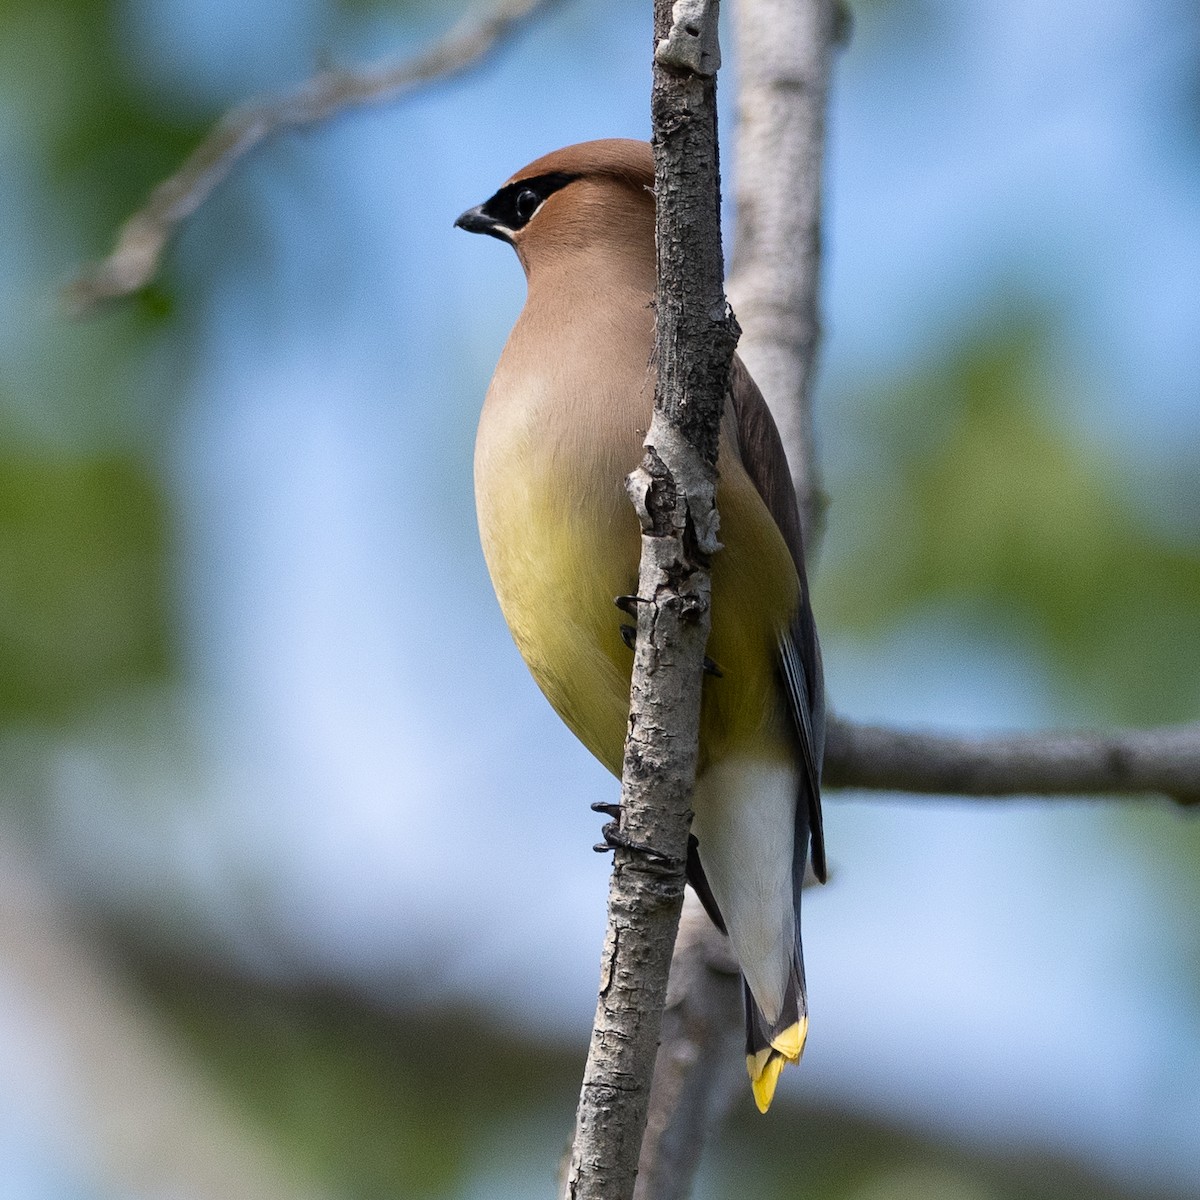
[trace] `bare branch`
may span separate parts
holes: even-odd
[[[253,99],[224,115],[176,173],[155,187],[146,204],[122,226],[113,252],[104,260],[86,267],[64,291],[65,303],[75,316],[85,315],[103,302],[128,297],[151,282],[158,272],[166,249],[179,224],[196,211],[233,167],[260,143],[279,132],[327,121],[353,108],[390,102],[419,88],[447,79],[478,65],[522,24],[551,6],[557,0],[502,0],[486,12],[467,15],[449,34],[429,48],[408,59],[350,70],[326,69],[292,91]]]
[[[810,554],[822,525],[824,505],[812,431],[812,386],[819,335],[820,202],[826,95],[837,13],[831,0],[738,0],[734,8],[739,57],[737,208],[733,268],[728,286],[746,330],[739,349],[771,406],[789,456]],[[688,1196],[705,1141],[731,1103],[735,1087],[744,1082],[740,988],[719,969],[726,942],[701,913],[682,929],[672,968],[672,998],[665,1017],[636,1196],[640,1200],[683,1200]]]
[[[676,928],[683,897],[690,800],[697,762],[702,662],[709,624],[709,582],[706,562],[688,547],[688,495],[713,513],[716,473],[673,429],[662,427],[657,406],[647,441],[647,461],[629,479],[641,495],[642,557],[638,589],[638,627],[624,764],[620,822],[608,900],[608,919],[597,1008],[582,1088],[565,1195],[568,1200],[628,1200],[634,1187]]]
[[[645,1138],[643,1143],[634,1200],[687,1200],[709,1134],[722,1120],[738,1085],[745,1085],[745,1063],[742,1043],[743,1014],[740,975],[726,937],[717,930],[692,892],[687,893],[672,965]]]
[[[629,1200],[633,1196],[675,935],[682,905],[691,794],[697,763],[703,656],[709,628],[709,556],[716,550],[715,467],[718,434],[737,331],[724,298],[714,71],[718,0],[655,0],[655,65],[652,95],[656,185],[657,294],[655,406],[642,466],[628,480],[643,529],[637,608],[638,626],[623,774],[621,821],[609,895],[608,923],[598,1002],[564,1195],[570,1200]]]
[[[745,332],[739,351],[772,410],[791,466],[809,555],[820,539],[826,505],[813,440],[812,396],[820,334],[819,303],[821,184],[827,91],[839,10],[835,0],[742,0],[734,6],[739,70],[735,237],[728,291]]]
[[[1107,795],[1162,792],[1184,806],[1200,804],[1200,723],[1144,730],[1123,730],[1104,733],[1031,733],[968,737],[921,731],[900,731],[829,718],[824,779],[828,786],[966,796]]]

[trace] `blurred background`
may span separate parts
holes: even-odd
[[[482,70],[394,105],[274,140],[241,165],[185,227],[159,283],[135,301],[82,323],[65,319],[57,292],[231,104],[337,65],[403,55],[449,28],[463,5],[375,0],[8,0],[0,9],[0,1164],[3,1200],[329,1196],[485,1200],[549,1196],[570,1128],[594,1001],[608,863],[589,849],[615,785],[559,724],[527,676],[496,609],[477,544],[470,477],[474,423],[492,367],[523,298],[521,270],[507,248],[453,231],[451,221],[533,156],[578,139],[648,135],[649,2],[566,0]],[[1168,722],[1200,716],[1200,14],[1188,0],[859,0],[851,44],[839,57],[830,119],[825,346],[817,419],[832,508],[815,578],[832,701],[851,717],[963,729]],[[1200,1197],[1200,824],[1161,800],[955,802],[833,793],[825,806],[834,881],[807,902],[810,1046],[767,1119],[743,1096],[704,1166],[698,1196],[866,1200]],[[734,169],[736,56],[726,36],[725,171]]]

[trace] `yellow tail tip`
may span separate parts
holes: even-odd
[[[771,1047],[789,1061],[798,1062],[803,1052],[806,1040],[808,1020],[806,1016],[802,1016],[799,1021],[776,1035],[771,1042]]]
[[[773,1099],[779,1077],[786,1062],[798,1062],[803,1052],[807,1034],[807,1018],[802,1016],[799,1021],[776,1035],[770,1046],[747,1056],[747,1067],[756,1104],[760,1112],[766,1113]]]
[[[755,1102],[760,1112],[765,1114],[769,1108],[775,1092],[779,1076],[786,1060],[778,1053],[769,1048],[747,1056],[747,1065]]]

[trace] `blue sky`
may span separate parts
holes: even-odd
[[[96,719],[53,752],[55,851],[84,887],[117,907],[156,903],[269,971],[306,963],[390,988],[401,998],[470,997],[503,1016],[575,1035],[590,1022],[607,880],[589,802],[613,798],[614,784],[558,724],[519,662],[492,598],[474,533],[470,454],[477,407],[524,290],[519,267],[505,247],[452,230],[453,217],[546,149],[591,137],[647,134],[648,5],[565,3],[483,71],[400,104],[278,140],[246,162],[191,222],[172,258],[187,333],[145,369],[145,386],[170,390],[178,408],[166,452],[180,524],[179,607],[189,664],[187,687]],[[902,373],[1013,295],[1032,298],[1059,322],[1065,420],[1152,468],[1194,456],[1200,434],[1200,156],[1172,102],[1180,64],[1197,46],[1167,30],[1160,5],[923,2],[866,13],[838,67],[830,125],[826,359],[819,422],[833,489],[856,452],[843,405],[871,380]],[[835,882],[806,906],[813,1031],[804,1065],[785,1085],[990,1144],[1023,1139],[1068,1150],[1128,1178],[1194,1179],[1200,1168],[1200,1013],[1180,996],[1175,961],[1188,952],[1151,882],[1125,869],[1120,820],[1108,806],[893,803],[833,797],[827,820]],[[127,6],[130,63],[145,88],[198,110],[302,77],[322,48],[349,62],[418,44],[446,24],[441,10],[403,26],[381,12],[346,35],[318,3],[144,1]],[[826,668],[840,708],[855,716],[973,728],[1054,721],[1038,666],[933,612],[938,654],[919,624],[869,646],[829,637]],[[727,172],[733,164],[732,73],[723,80]],[[63,249],[41,244],[30,278],[59,270]],[[23,232],[13,220],[0,227],[8,263]]]

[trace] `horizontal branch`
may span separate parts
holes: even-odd
[[[889,729],[830,718],[827,737],[824,782],[833,787],[977,796],[1120,794],[1159,792],[1186,806],[1200,804],[1200,723],[1143,730],[1121,730],[1104,733],[1036,733],[966,736]]]
[[[85,315],[103,302],[128,297],[151,282],[158,272],[167,246],[180,223],[194,213],[240,160],[266,139],[280,131],[320,123],[353,108],[392,101],[413,90],[453,76],[477,65],[521,24],[550,6],[556,0],[503,0],[482,14],[469,14],[446,36],[412,58],[349,70],[327,68],[296,88],[245,102],[223,116],[178,171],[157,186],[144,206],[122,226],[113,252],[106,259],[85,268],[63,293],[68,309],[76,316]]]

